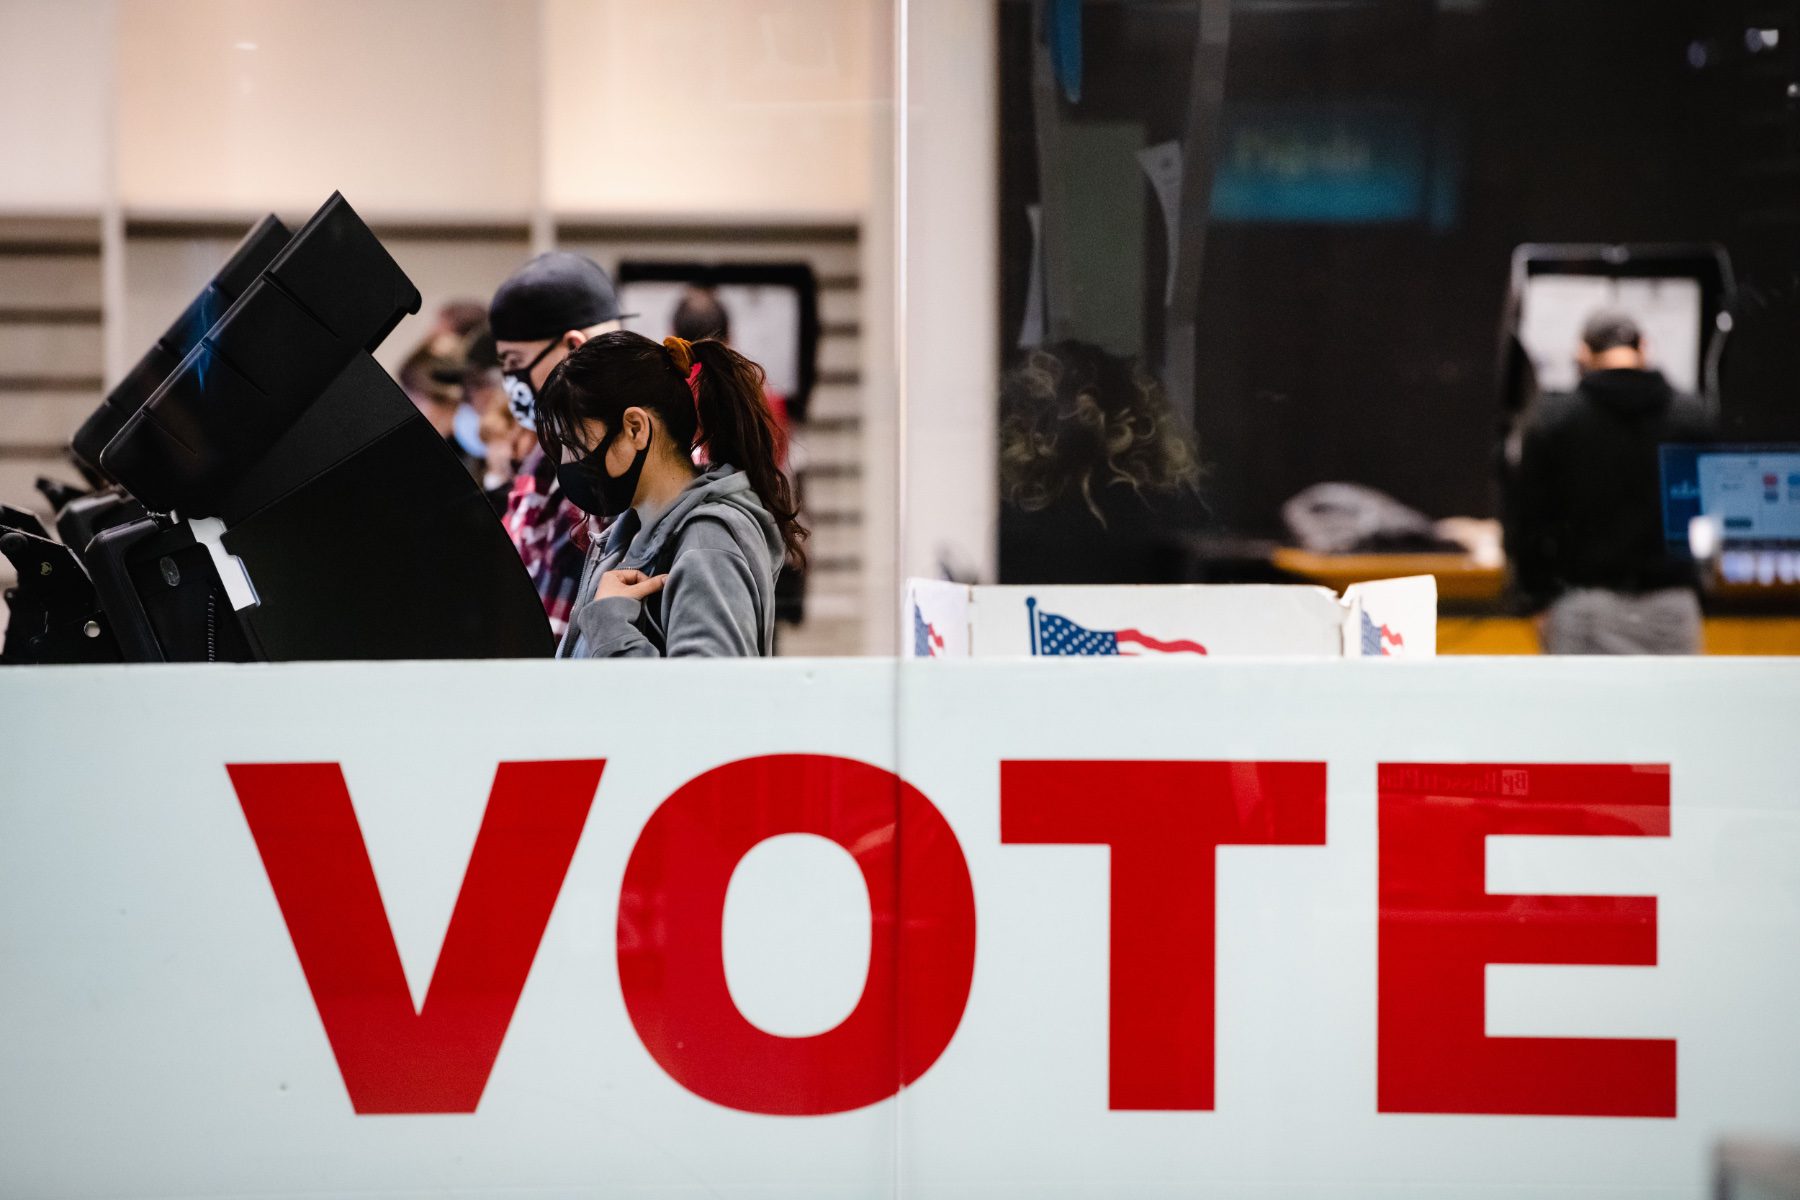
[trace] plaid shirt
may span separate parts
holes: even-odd
[[[556,486],[555,468],[538,449],[524,463],[505,504],[504,524],[545,607],[553,633],[560,639],[568,626],[591,539],[588,526],[588,514],[562,498]]]

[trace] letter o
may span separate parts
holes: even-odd
[[[857,1109],[889,1098],[924,1074],[950,1044],[966,1005],[974,966],[975,908],[966,861],[949,823],[923,794],[883,768],[845,758],[814,755],[777,755],[742,760],[712,769],[677,789],[650,817],[629,858],[620,898],[618,958],[625,1007],[645,1048],[675,1081],[705,1099],[734,1109],[773,1115],[821,1115]],[[813,1037],[787,1037],[762,1031],[746,1019],[730,997],[723,960],[723,909],[731,876],[745,854],[768,838],[799,832],[831,839],[854,857],[868,887],[872,923],[868,974],[859,1002],[839,1026]]]

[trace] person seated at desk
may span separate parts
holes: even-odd
[[[1701,649],[1702,620],[1693,565],[1668,553],[1661,519],[1660,445],[1709,440],[1712,420],[1699,398],[1677,394],[1663,375],[1647,366],[1641,331],[1631,316],[1603,310],[1587,321],[1577,359],[1583,375],[1576,393],[1545,396],[1524,427],[1507,540],[1516,583],[1538,623],[1543,649],[1550,654],[1689,654]]]

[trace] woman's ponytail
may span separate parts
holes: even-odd
[[[677,372],[684,376],[694,401],[697,422],[696,445],[703,447],[712,462],[727,462],[742,470],[779,527],[789,562],[797,566],[805,562],[804,543],[809,533],[798,522],[798,507],[791,483],[779,464],[780,433],[765,397],[765,376],[762,368],[714,338],[693,342],[671,337],[663,343]]]

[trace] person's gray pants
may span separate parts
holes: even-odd
[[[1541,636],[1547,654],[1594,655],[1698,654],[1702,647],[1702,616],[1698,599],[1690,589],[1677,588],[1632,595],[1593,588],[1567,592],[1549,607]]]

